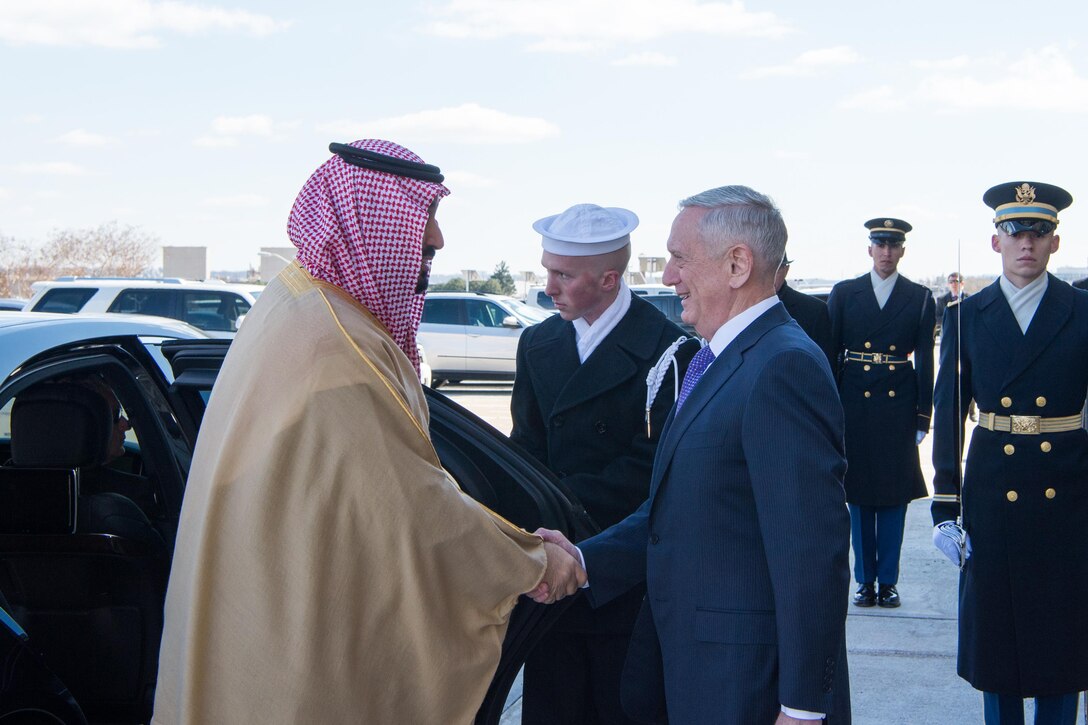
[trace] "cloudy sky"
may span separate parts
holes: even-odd
[[[0,235],[41,242],[53,229],[94,226],[111,220],[138,226],[170,245],[207,245],[214,270],[257,266],[259,246],[285,246],[289,205],[308,175],[328,156],[327,143],[374,136],[399,141],[443,169],[453,193],[438,212],[448,245],[435,261],[436,273],[492,268],[502,259],[515,271],[539,269],[539,243],[530,223],[580,201],[631,208],[643,221],[633,237],[635,254],[661,255],[678,199],[710,187],[741,182],[773,196],[786,215],[795,276],[842,278],[867,270],[865,219],[898,216],[914,224],[901,271],[919,279],[955,269],[959,242],[965,274],[998,274],[999,258],[989,247],[991,213],[980,201],[985,188],[1008,180],[1039,180],[1065,186],[1078,201],[1062,216],[1062,247],[1051,266],[1088,266],[1088,4],[1081,2],[803,2],[799,0],[400,0],[393,2],[202,0],[0,0],[0,89]]]

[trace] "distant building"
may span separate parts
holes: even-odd
[[[1060,267],[1051,271],[1058,278],[1070,283],[1088,277],[1088,267]]]
[[[259,279],[266,283],[270,281],[278,275],[280,271],[295,259],[297,250],[293,245],[289,247],[261,247],[258,253],[260,258]]]

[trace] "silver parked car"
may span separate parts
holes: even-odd
[[[517,347],[522,330],[547,318],[549,313],[529,306],[510,297],[480,293],[435,292],[427,295],[417,339],[423,350],[423,360],[431,370],[432,386],[436,388],[447,382],[457,382],[468,379],[510,381],[514,379]]]

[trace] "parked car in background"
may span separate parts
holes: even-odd
[[[161,316],[182,320],[218,338],[230,338],[235,334],[242,319],[256,300],[263,287],[256,285],[190,281],[176,278],[150,279],[63,277],[52,281],[37,282],[32,285],[34,295],[24,308],[29,311],[65,313],[122,313]]]
[[[525,304],[532,307],[545,310],[555,310],[552,298],[544,292],[544,285],[532,285],[528,287],[525,300]]]
[[[67,688],[91,723],[149,723],[156,681],[164,596],[187,476],[205,406],[230,341],[211,338],[185,323],[144,316],[13,313],[0,319],[0,635],[25,641]],[[541,465],[484,422],[434,390],[427,390],[431,437],[441,462],[466,493],[507,519],[531,531],[541,526],[561,530],[574,542],[594,533],[597,528],[573,495]],[[94,420],[67,410],[66,400],[42,394],[42,387],[92,373],[101,376],[121,405],[103,424],[116,427],[123,416],[129,423],[123,456],[105,467],[85,458],[88,441],[102,438]],[[508,692],[530,649],[576,597],[547,608],[523,597],[512,614],[498,669],[475,722],[497,724]],[[22,689],[14,697],[8,688],[30,682],[41,663],[26,657],[6,659],[0,682],[0,722],[82,723],[68,702],[57,699],[56,688]],[[123,535],[77,531],[77,504],[100,493],[138,508],[162,545],[154,546]],[[17,405],[20,450],[14,455],[9,417]],[[27,407],[38,413],[23,425]],[[256,431],[258,435],[280,435],[283,431]],[[32,466],[11,459],[35,458]]]
[[[15,298],[0,298],[0,311],[21,311],[26,306],[27,300]]]
[[[509,297],[480,293],[432,292],[427,295],[417,339],[424,351],[424,360],[431,370],[432,386],[436,388],[445,383],[455,383],[466,379],[512,381],[515,375],[517,346],[522,330],[545,319],[549,314]]]

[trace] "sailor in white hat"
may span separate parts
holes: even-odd
[[[647,498],[654,451],[674,398],[662,394],[645,406],[647,374],[661,355],[684,333],[651,304],[633,294],[622,280],[631,256],[630,234],[638,226],[638,217],[627,209],[580,203],[559,214],[542,218],[532,226],[542,237],[542,266],[548,271],[546,290],[560,314],[522,331],[517,357],[517,370],[511,402],[513,429],[510,437],[536,457],[571,488],[599,527],[611,526],[633,512]],[[641,588],[593,610],[584,598],[574,603],[528,658],[524,676],[523,723],[630,723],[620,705],[620,677],[628,642],[645,591]],[[679,380],[698,345],[693,342],[677,352]],[[674,390],[675,369],[664,365],[663,389]]]

